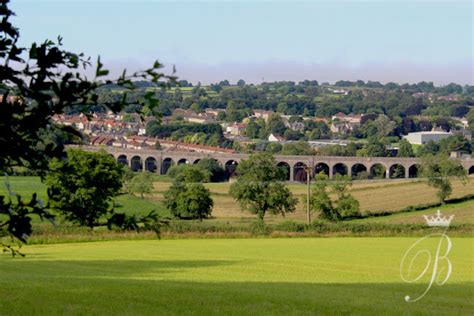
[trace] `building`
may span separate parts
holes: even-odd
[[[407,140],[412,144],[416,144],[421,145],[431,141],[437,142],[452,135],[451,133],[442,131],[424,131],[422,132],[418,132],[410,133],[407,135],[403,137],[403,138]]]
[[[271,133],[268,137],[268,141],[271,142],[281,142],[285,140],[284,137],[281,136],[277,134]]]
[[[232,135],[239,136],[243,135],[245,131],[247,125],[242,123],[237,123],[229,125],[226,128],[226,132]]]

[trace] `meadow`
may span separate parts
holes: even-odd
[[[436,205],[435,191],[422,180],[355,181],[350,192],[359,199],[363,214],[370,217],[340,222],[336,224],[328,223],[306,225],[306,211],[302,202],[306,196],[306,186],[302,184],[289,184],[289,188],[300,200],[296,212],[285,217],[266,215],[264,227],[258,223],[253,215],[242,211],[229,193],[230,183],[205,183],[211,192],[214,203],[213,217],[202,222],[194,221],[171,220],[170,224],[162,227],[161,236],[165,238],[239,238],[262,237],[325,237],[370,236],[374,237],[399,236],[421,236],[427,234],[429,230],[422,215],[432,215],[439,207],[444,214],[455,215],[451,229],[451,236],[473,237],[474,229],[474,201],[472,197],[461,201],[441,206]],[[92,230],[72,224],[63,220],[61,216],[57,216],[53,226],[48,222],[41,222],[39,218],[33,216],[34,230],[28,244],[69,243],[91,241],[157,239],[155,232],[133,232],[111,231],[104,227],[97,227]],[[114,200],[116,211],[139,215],[148,213],[152,210],[165,217],[171,216],[162,204],[163,194],[171,184],[170,178],[160,176],[155,179],[153,193],[143,198],[124,193]],[[13,191],[26,198],[37,191],[39,198],[46,199],[46,188],[37,177],[9,177],[8,181]],[[457,181],[453,181],[454,190],[453,197],[462,198],[473,194],[472,183],[464,185]],[[0,194],[7,194],[5,186],[0,186]],[[413,206],[420,206],[417,211],[406,209]],[[312,218],[318,220],[314,213]],[[384,216],[373,216],[379,214]]]
[[[275,239],[262,238],[258,239],[207,239],[136,241],[119,241],[31,246],[25,248],[26,258],[13,258],[0,255],[0,314],[5,315],[183,315],[313,315],[317,314],[426,315],[472,315],[474,311],[474,258],[472,238],[452,238],[453,247],[449,257],[453,266],[453,272],[446,285],[433,287],[421,301],[409,304],[403,300],[406,295],[416,296],[422,293],[428,284],[428,274],[415,284],[404,283],[400,276],[400,261],[406,250],[415,242],[417,238],[281,238]],[[433,250],[436,244],[435,240],[429,242],[428,249]]]
[[[403,179],[401,180],[381,180],[355,181],[349,191],[358,199],[363,214],[375,214],[383,212],[391,212],[396,213],[409,207],[414,206],[435,204],[437,200],[434,189],[428,186],[424,179]],[[118,212],[125,212],[129,214],[145,214],[154,209],[163,216],[170,215],[162,204],[164,192],[170,187],[171,181],[166,177],[160,176],[155,179],[153,192],[144,199],[130,194],[122,194],[115,199],[115,205]],[[253,214],[242,212],[236,202],[229,193],[230,182],[222,183],[208,183],[204,185],[210,190],[214,203],[213,218],[207,221],[228,222],[247,222],[255,217]],[[34,192],[38,193],[39,198],[46,200],[46,187],[38,177],[9,177],[8,181],[13,191],[25,198],[31,197]],[[278,223],[285,220],[293,220],[302,222],[306,221],[306,208],[303,202],[306,197],[306,185],[293,183],[288,185],[290,189],[299,200],[296,212],[285,217],[268,215],[264,218],[267,223]],[[391,216],[375,217],[367,219],[357,220],[363,222],[423,223],[423,218],[419,215],[427,213],[433,213],[438,207],[434,207],[422,212],[395,214]],[[463,223],[474,223],[474,216],[472,216],[474,201],[469,201],[443,206],[444,209],[454,212],[457,218],[462,219]],[[453,193],[451,198],[461,198],[468,195],[474,194],[474,177],[471,176],[468,183],[464,184],[457,180],[453,180]],[[7,194],[6,186],[0,183],[0,195]],[[3,176],[2,182],[6,181]]]

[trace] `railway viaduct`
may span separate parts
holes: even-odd
[[[306,181],[306,173],[307,167],[311,168],[313,174],[324,172],[330,177],[338,173],[352,176],[356,176],[362,172],[366,172],[368,176],[375,176],[389,178],[414,178],[418,176],[420,158],[382,157],[353,157],[331,156],[314,156],[274,155],[277,165],[287,170],[287,181]],[[144,170],[161,174],[166,174],[169,168],[175,164],[195,164],[203,158],[212,158],[219,162],[230,176],[235,170],[240,161],[248,158],[250,154],[212,153],[165,151],[146,149],[128,149],[104,146],[105,147],[81,146],[84,151],[98,151],[102,149],[114,156],[117,161],[127,165],[134,171]],[[468,174],[474,174],[474,159],[462,159],[461,163],[466,170]]]

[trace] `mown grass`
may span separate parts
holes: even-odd
[[[0,256],[0,315],[223,315],[342,315],[472,315],[474,311],[474,261],[472,249],[473,238],[452,238],[453,248],[449,256],[454,271],[445,285],[433,287],[422,300],[416,303],[406,303],[403,298],[407,295],[416,296],[424,291],[428,283],[429,273],[415,284],[404,283],[399,275],[401,257],[417,238],[317,238],[287,239],[242,239],[123,241],[34,246],[25,248],[26,257],[13,259],[7,256]],[[427,246],[430,251],[435,251],[436,240],[430,240]]]

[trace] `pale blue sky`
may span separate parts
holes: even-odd
[[[404,1],[308,1],[302,2],[274,1],[141,1],[13,0],[13,7],[17,14],[16,23],[22,30],[22,44],[62,35],[66,48],[93,56],[100,54],[112,69],[145,67],[156,57],[166,64],[176,64],[179,77],[204,82],[243,78],[248,81],[317,79],[321,80],[357,79],[406,82],[429,80],[441,84],[453,81],[461,83],[473,83],[473,1],[430,1],[426,0]]]

